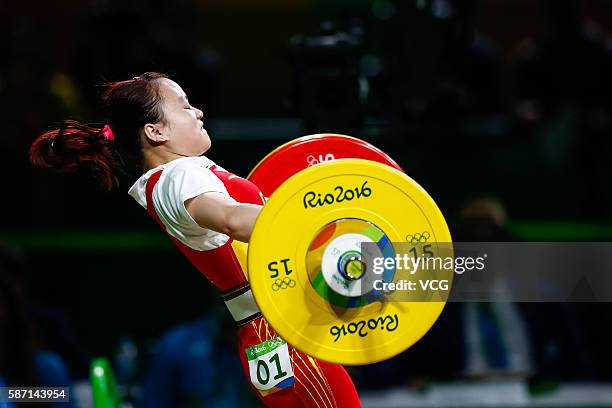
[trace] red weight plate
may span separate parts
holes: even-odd
[[[258,186],[265,196],[269,197],[283,182],[296,173],[306,168],[319,163],[340,158],[356,158],[370,160],[388,165],[402,171],[398,164],[385,153],[374,146],[362,140],[349,136],[334,134],[318,134],[298,138],[282,145],[270,153],[256,165],[247,178]]]

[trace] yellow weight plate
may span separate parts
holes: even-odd
[[[414,181],[396,169],[371,161],[356,159],[341,159],[306,169],[291,177],[276,190],[258,217],[248,248],[248,266],[251,286],[258,306],[268,321],[285,340],[297,348],[319,359],[349,365],[369,364],[395,356],[419,340],[431,327],[443,309],[445,302],[401,302],[355,292],[353,285],[368,274],[362,275],[357,243],[361,238],[365,242],[401,242],[413,236],[426,237],[433,244],[451,242],[451,237],[444,218],[432,198]],[[335,264],[339,273],[333,274]]]

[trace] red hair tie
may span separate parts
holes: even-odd
[[[109,125],[104,125],[103,129],[102,127],[102,132],[105,141],[114,141],[115,139],[115,137]]]

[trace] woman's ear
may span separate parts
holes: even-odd
[[[167,130],[161,123],[151,124],[153,123],[148,123],[144,125],[143,131],[144,129],[144,134],[147,140],[154,143],[160,143],[168,140],[167,134]]]

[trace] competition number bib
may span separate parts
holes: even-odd
[[[289,355],[288,346],[286,342],[279,337],[261,343],[245,350],[249,365],[250,378],[252,383],[264,396],[294,385],[294,375]]]

